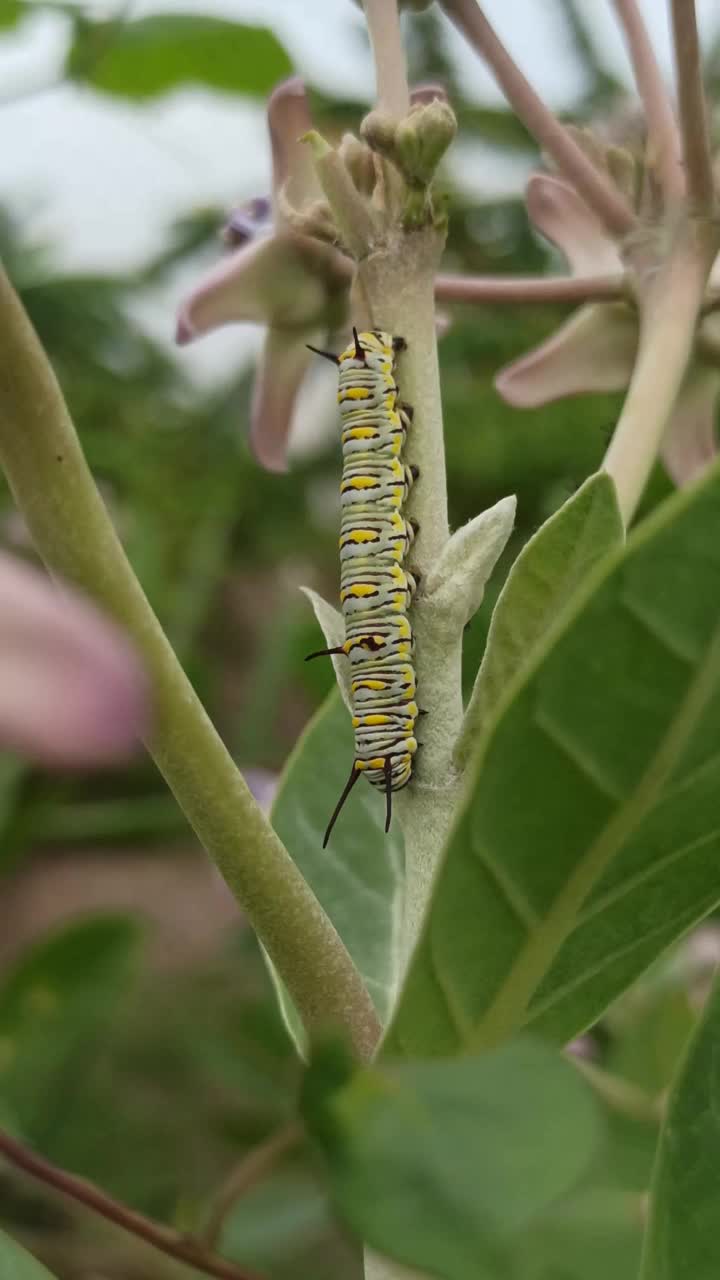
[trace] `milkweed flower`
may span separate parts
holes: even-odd
[[[126,757],[137,744],[146,720],[146,683],[139,663],[122,633],[73,590],[58,587],[36,570],[0,552],[0,750],[11,750],[50,767],[82,767],[106,765]]]
[[[225,234],[234,250],[203,279],[180,310],[176,339],[182,345],[220,326],[244,321],[267,325],[264,349],[255,383],[251,412],[250,443],[257,458],[268,470],[286,470],[287,441],[296,396],[312,357],[305,344],[324,345],[330,332],[343,324],[348,303],[349,263],[335,247],[303,232],[303,210],[307,210],[308,225],[315,233],[322,224],[324,207],[314,173],[310,150],[299,140],[312,126],[303,83],[295,77],[277,86],[268,103],[268,123],[272,155],[272,202],[255,201],[232,217]]]
[[[593,302],[581,307],[543,343],[502,369],[496,377],[496,388],[507,403],[521,408],[537,408],[559,399],[586,393],[620,391],[628,387],[635,363],[639,331],[638,313],[628,288],[626,300]],[[679,485],[690,483],[716,455],[715,416],[720,384],[720,315],[711,311],[701,317],[697,333],[694,357],[679,395],[663,442],[662,457],[670,476]],[[562,253],[573,276],[585,278],[591,291],[593,278],[623,277],[626,270],[622,245],[613,239],[569,182],[552,174],[540,173],[531,176],[526,193],[528,216],[539,233]],[[662,210],[651,206],[661,198],[651,176],[638,171],[630,154],[613,148],[612,159],[624,162],[627,187],[640,192],[639,209],[648,246],[648,261],[653,263],[653,236],[660,225]],[[709,290],[720,288],[720,259],[709,279]],[[594,142],[595,156],[600,155],[598,142]]]

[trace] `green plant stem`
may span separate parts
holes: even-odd
[[[154,713],[147,746],[198,836],[217,865],[289,989],[308,1028],[333,1021],[344,1027],[361,1056],[370,1056],[380,1028],[366,990],[341,941],[252,796],[196,696],[145,597],[123,551],[88,468],[57,383],[40,344],[6,276],[0,272],[0,332],[2,336],[2,365],[0,369],[0,460],[40,555],[52,571],[82,587],[130,634],[142,656],[151,681]]]
[[[638,352],[627,396],[603,465],[615,481],[620,509],[626,524],[630,523],[658,453],[692,354],[698,317],[708,275],[718,248],[718,233],[711,223],[698,220],[686,223],[680,230],[674,248],[646,285],[640,284],[640,332]]]
[[[449,538],[443,425],[434,313],[433,280],[443,245],[443,235],[430,226],[418,232],[392,231],[383,246],[360,264],[357,283],[362,305],[369,306],[371,324],[405,338],[408,347],[399,358],[398,373],[401,397],[413,407],[413,421],[408,433],[405,455],[408,464],[417,466],[420,473],[408,500],[408,512],[420,525],[408,564],[420,573],[421,585],[410,615],[416,642],[416,664],[419,705],[428,713],[418,722],[418,735],[423,743],[415,759],[413,785],[396,796],[396,806],[405,837],[406,857],[405,949],[407,958],[415,943],[428,899],[430,887],[457,801],[459,782],[453,763],[453,746],[462,724],[461,677],[462,622],[449,626],[445,611],[433,608],[432,598],[423,597],[422,580],[435,565]]]

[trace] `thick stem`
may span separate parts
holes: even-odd
[[[688,196],[691,212],[708,216],[713,212],[715,200],[707,114],[703,91],[701,59],[694,0],[671,0],[671,5],[680,119]]]
[[[632,210],[622,195],[592,163],[562,124],[539,97],[507,52],[475,0],[441,0],[442,7],[485,61],[514,111],[540,145],[554,161],[559,171],[567,178],[612,235],[622,237],[635,227],[636,220]]]
[[[693,350],[697,322],[706,282],[718,245],[718,236],[711,224],[688,224],[681,230],[675,247],[640,295],[640,337],[637,357],[625,403],[604,462],[604,467],[615,481],[620,509],[626,524],[630,523],[658,453]]]
[[[570,277],[463,276],[459,275],[439,274],[435,281],[435,296],[438,301],[455,301],[476,303],[521,305],[554,303],[565,304],[584,302],[621,300],[627,296],[626,278],[621,275]]]
[[[371,41],[376,73],[377,107],[398,119],[403,118],[409,111],[410,101],[404,52],[401,37],[398,6],[395,0],[362,0]]]
[[[370,1055],[380,1030],[369,997],[340,939],[254,800],[182,670],[129,565],[93,481],[54,376],[36,336],[6,276],[0,272],[0,331],[4,343],[0,376],[0,461],[40,554],[52,571],[79,585],[122,625],[136,643],[151,677],[154,697],[154,722],[147,746],[198,836],[218,866],[293,996],[307,1027],[334,1021],[344,1026],[362,1056]]]
[[[406,461],[420,471],[408,502],[408,512],[420,525],[408,564],[421,575],[421,584],[411,615],[416,644],[418,703],[428,713],[419,721],[418,733],[423,745],[415,758],[413,784],[397,795],[396,804],[405,837],[406,861],[405,948],[408,957],[414,945],[428,899],[430,886],[458,798],[458,778],[452,762],[452,749],[462,722],[461,679],[462,622],[450,628],[444,611],[433,608],[432,599],[423,598],[422,581],[436,563],[449,538],[443,426],[433,299],[433,281],[444,238],[431,227],[407,234],[392,232],[385,246],[359,265],[358,284],[374,325],[406,339],[408,349],[399,357],[398,374],[401,398],[412,405],[414,414],[405,452]]]
[[[683,198],[685,185],[679,132],[672,104],[636,0],[614,0],[615,8],[627,41],[637,86],[644,108],[650,148],[650,162],[656,165],[662,188],[668,202],[674,203]]]
[[[9,1134],[0,1132],[0,1154],[23,1172],[144,1241],[161,1252],[217,1280],[260,1280],[258,1275],[220,1257],[201,1244],[171,1228],[148,1218],[113,1198],[93,1184],[49,1162]]]

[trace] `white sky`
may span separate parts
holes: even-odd
[[[142,108],[66,85],[0,106],[0,179],[4,199],[27,220],[28,232],[56,246],[63,265],[79,270],[132,268],[161,243],[165,227],[177,213],[208,203],[231,205],[269,188],[269,162],[262,103],[193,90],[175,94]],[[372,93],[372,72],[363,39],[361,13],[347,0],[174,0],[134,0],[133,17],[157,10],[201,11],[273,27],[299,72],[321,87],[370,100]],[[485,11],[541,94],[558,108],[571,102],[582,86],[553,0],[487,0]],[[65,17],[40,11],[0,43],[0,98],[8,99],[50,79],[61,62],[68,38]],[[585,0],[585,7],[609,67],[628,78],[626,57],[608,0]],[[469,171],[459,156],[455,168],[478,198],[523,185],[523,166],[494,163]],[[467,93],[485,103],[501,99],[487,71],[451,30],[452,44]],[[639,0],[665,68],[671,68],[665,0]],[[224,334],[187,352],[188,366],[201,375],[234,348],[232,335]],[[701,27],[707,34],[718,27],[718,0],[698,0]],[[173,320],[151,306],[145,320],[158,336],[169,337]],[[102,0],[90,6],[94,15],[110,16],[118,4]],[[179,294],[186,285],[179,280],[172,291]]]

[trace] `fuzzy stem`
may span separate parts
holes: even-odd
[[[697,322],[707,278],[718,247],[718,233],[711,223],[690,223],[681,229],[674,249],[640,294],[640,334],[637,358],[624,406],[604,461],[604,467],[615,481],[620,509],[626,524],[630,523],[656,458],[692,353]]]
[[[434,276],[444,237],[432,228],[407,234],[398,231],[390,235],[386,244],[360,264],[358,285],[370,306],[373,325],[405,338],[408,347],[397,362],[401,398],[412,405],[414,412],[404,456],[420,473],[408,500],[408,513],[418,522],[419,532],[411,550],[410,567],[421,575],[421,585],[411,615],[416,642],[416,661],[419,705],[429,713],[419,723],[419,736],[424,744],[415,758],[413,785],[396,796],[397,812],[403,828],[406,851],[405,953],[410,956],[428,900],[430,886],[458,797],[458,780],[452,759],[452,748],[462,723],[461,678],[462,622],[449,629],[445,611],[433,609],[432,599],[423,598],[422,582],[436,563],[449,538],[442,412],[433,299]]]
[[[714,207],[714,189],[707,115],[704,98],[700,52],[694,0],[671,0],[671,5],[680,119],[689,204],[693,213],[710,215]]]
[[[623,236],[635,227],[636,219],[629,205],[620,193],[588,158],[567,130],[535,92],[504,47],[475,0],[441,0],[442,7],[485,61],[514,111],[529,131],[613,236]]]
[[[95,1213],[167,1255],[217,1280],[260,1280],[258,1274],[247,1270],[205,1248],[203,1244],[165,1225],[148,1218],[110,1196],[94,1184],[52,1164],[9,1134],[0,1131],[0,1155],[26,1174]]]
[[[407,114],[411,106],[407,79],[405,58],[401,38],[398,6],[395,0],[362,0],[372,47],[376,74],[377,108],[400,120]]]
[[[627,42],[638,89],[644,108],[651,152],[650,161],[655,161],[664,193],[668,201],[674,203],[682,199],[685,191],[685,184],[679,131],[672,104],[662,77],[648,33],[637,5],[637,0],[614,0],[614,5]]]
[[[565,304],[581,302],[621,300],[627,296],[626,278],[622,275],[567,277],[470,276],[439,274],[435,281],[435,296],[438,301],[451,301],[500,304],[536,304],[554,303]]]
[[[39,552],[50,569],[80,586],[115,618],[134,640],[151,677],[154,699],[154,720],[147,746],[199,838],[216,863],[290,991],[308,1028],[335,1020],[346,1029],[361,1056],[370,1055],[380,1030],[369,997],[343,944],[257,804],[194,693],[129,564],[91,476],[55,378],[36,335],[6,276],[0,271],[0,331],[4,343],[0,377],[0,461]]]

